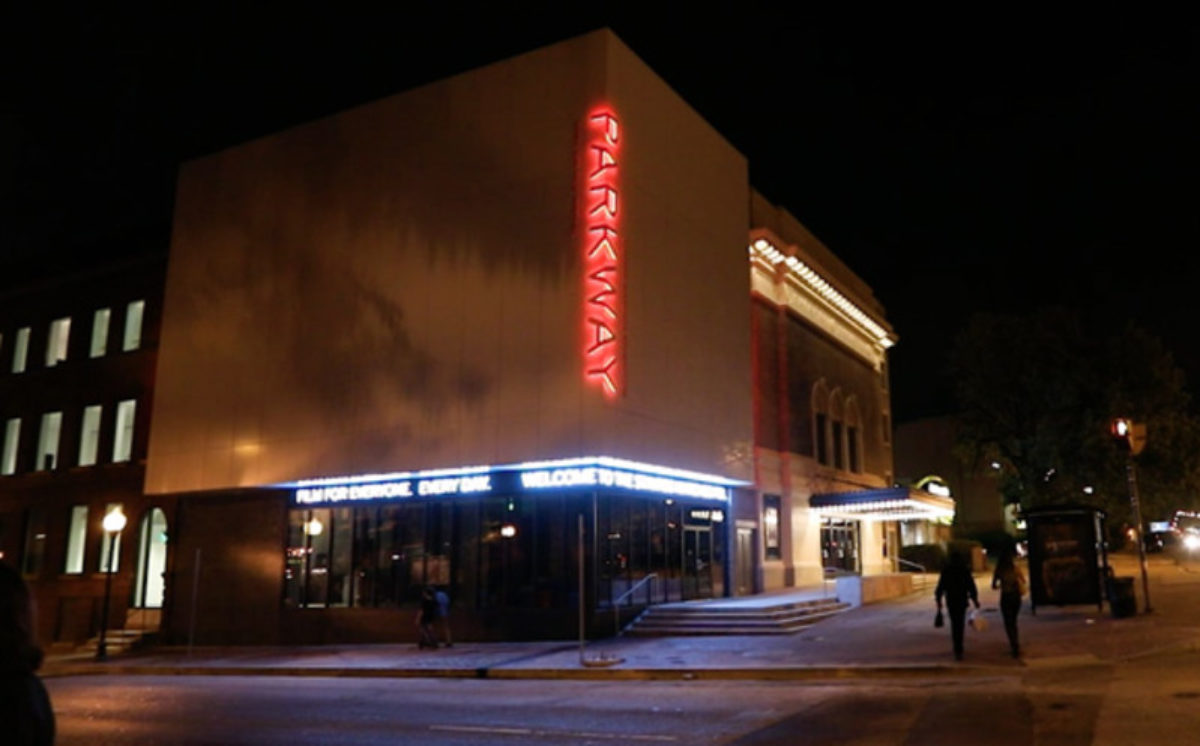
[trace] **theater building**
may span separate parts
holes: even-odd
[[[896,513],[929,509],[893,486],[885,351],[896,339],[869,289],[793,218],[750,189],[746,160],[610,32],[598,31],[189,162],[181,168],[168,267],[145,485],[147,496],[176,504],[165,628],[169,638],[204,643],[306,643],[413,639],[412,611],[425,584],[448,588],[458,636],[499,639],[574,635],[580,607],[590,635],[610,632],[614,604],[631,615],[650,603],[748,593],[821,580],[826,564],[862,575],[894,570]]]

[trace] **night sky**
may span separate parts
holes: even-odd
[[[1191,331],[1200,227],[1195,174],[1200,173],[1197,26],[1112,4],[1079,12],[1004,9],[1009,15],[912,14],[887,19],[860,8],[858,18],[820,18],[762,10],[737,19],[671,13],[591,13],[552,17],[511,5],[488,12],[444,2],[434,10],[331,15],[294,4],[272,12],[209,4],[194,13],[97,10],[11,18],[2,31],[6,92],[0,104],[0,289],[53,274],[71,265],[167,250],[178,162],[607,24],[749,159],[752,183],[770,200],[789,209],[875,289],[901,339],[892,354],[894,420],[898,422],[952,410],[941,358],[963,321],[976,311],[1014,311],[1050,304],[1076,307],[1114,322],[1130,317],[1164,339],[1193,382],[1200,381],[1200,356]]]

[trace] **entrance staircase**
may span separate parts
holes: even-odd
[[[121,629],[110,629],[105,632],[106,655],[111,656],[134,650],[152,643],[158,638],[161,615],[161,609],[129,609],[126,618],[125,627]],[[80,645],[73,650],[74,654],[95,656],[99,643],[99,635],[97,634]]]
[[[842,602],[835,597],[815,597],[811,594],[802,593],[663,604],[651,606],[628,626],[624,634],[636,637],[722,635],[784,635],[793,634],[817,622],[834,616],[852,608],[851,604]]]

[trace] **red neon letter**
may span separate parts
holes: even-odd
[[[619,362],[623,344],[620,296],[620,271],[622,246],[617,225],[620,186],[619,125],[616,117],[609,109],[599,109],[590,113],[585,122],[586,140],[581,154],[583,189],[581,203],[584,226],[584,334],[583,365],[585,382],[599,386],[610,397],[619,393]]]

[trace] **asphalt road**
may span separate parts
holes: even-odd
[[[1060,746],[1092,744],[1193,743],[1200,726],[1200,653],[1188,652],[1114,664],[1030,670],[1018,676],[815,682],[632,682],[213,677],[69,677],[47,680],[58,717],[59,745],[126,746],[136,744],[494,744],[946,744],[1042,744]]]

